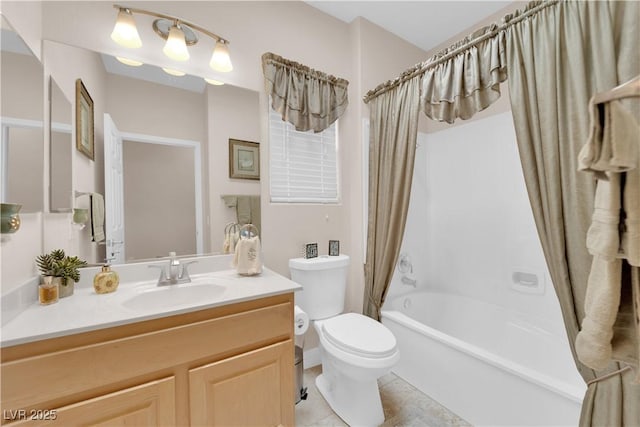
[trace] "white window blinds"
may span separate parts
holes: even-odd
[[[270,170],[270,194],[272,202],[315,203],[337,203],[339,199],[338,189],[337,138],[336,122],[320,133],[296,131],[293,125],[282,120],[281,116],[270,108],[269,122]]]

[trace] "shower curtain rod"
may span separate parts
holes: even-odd
[[[547,7],[554,5],[562,0],[553,0],[543,1],[539,0],[530,2],[524,11],[518,10],[503,17],[501,25],[493,24],[483,27],[484,30],[489,30],[480,36],[467,42],[460,46],[455,48],[458,44],[463,43],[465,39],[460,40],[426,60],[417,64],[405,71],[398,77],[381,84],[368,92],[363,98],[364,103],[368,103],[373,99],[406,81],[424,73],[429,69],[433,68],[440,64],[478,44],[492,37],[511,26],[531,16],[536,14]],[[476,34],[477,30],[470,34]],[[454,48],[451,52],[447,51]]]

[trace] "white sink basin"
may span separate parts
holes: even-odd
[[[187,284],[160,286],[154,286],[141,291],[135,295],[129,298],[122,303],[125,307],[136,310],[143,310],[153,308],[169,308],[187,304],[193,304],[197,302],[204,302],[212,300],[220,296],[225,292],[226,287],[211,283],[185,283]]]

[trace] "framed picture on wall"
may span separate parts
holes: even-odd
[[[76,79],[76,149],[94,161],[94,106],[93,101],[81,79]]]
[[[260,180],[260,160],[259,143],[234,139],[229,139],[229,178]]]

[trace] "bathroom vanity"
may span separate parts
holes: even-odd
[[[216,272],[214,276],[194,275],[194,282],[173,288],[160,289],[148,281],[123,283],[115,294],[99,295],[81,286],[74,295],[51,306],[32,305],[3,327],[2,369],[2,423],[14,425],[220,425],[294,425],[293,294],[298,285],[268,270],[258,277],[243,277],[230,270]],[[198,301],[186,302],[177,297],[189,286],[202,287],[213,280],[218,288],[210,299],[196,294]],[[140,295],[152,302],[153,307],[127,308],[127,302],[140,300]],[[91,313],[96,320],[81,319]],[[47,319],[49,327],[36,324]],[[62,316],[67,316],[70,322],[61,322]],[[23,326],[35,322],[35,326]]]

